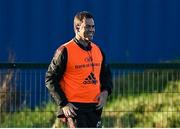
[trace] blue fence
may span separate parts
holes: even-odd
[[[158,62],[179,59],[180,52],[179,50],[180,46],[179,41],[180,43],[180,16],[180,1],[178,0],[97,0],[86,1],[82,0],[75,1],[71,0],[0,0],[0,55],[0,61],[7,61],[10,51],[14,52],[16,57],[16,62],[49,62],[56,48],[63,43],[74,37],[73,26],[73,18],[76,12],[84,10],[90,11],[94,15],[96,28],[96,32],[94,41],[99,44],[107,55],[107,60],[110,62],[149,62]]]

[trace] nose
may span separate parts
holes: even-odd
[[[94,32],[95,31],[95,27],[91,27],[90,26],[89,31]]]
[[[94,25],[90,25],[89,28],[90,31],[94,31],[95,30],[95,26]]]

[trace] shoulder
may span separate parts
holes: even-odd
[[[56,56],[63,52],[64,50],[65,49],[66,49],[64,45],[59,46],[56,50],[55,53]]]
[[[95,47],[100,50],[100,51],[104,56],[104,53],[100,46],[95,43],[92,42],[91,44],[94,48]]]
[[[72,40],[69,41],[59,46],[56,50],[54,55],[54,59],[56,59],[60,57],[61,56],[67,55],[67,47],[70,46],[68,45],[72,43]]]
[[[63,44],[57,48],[55,54],[54,53],[54,58],[58,58],[59,56],[64,55],[66,56],[67,54],[68,49],[70,48],[74,48],[75,44],[74,40],[72,38],[71,40]]]
[[[67,51],[65,46],[61,45],[63,46],[61,46],[56,50],[54,55],[54,59],[56,59],[60,56],[64,55],[66,52]]]
[[[99,47],[97,44],[98,43],[92,42],[91,41],[91,45],[94,47],[100,48]]]
[[[100,50],[101,51],[100,45],[99,47],[96,43],[92,42],[91,41],[91,46]]]
[[[75,42],[74,41],[72,38],[71,40],[63,44],[62,46],[66,47],[66,48],[70,46],[73,46]]]

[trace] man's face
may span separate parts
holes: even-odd
[[[86,19],[85,17],[80,25],[79,29],[79,33],[78,34],[85,40],[89,40],[87,41],[91,40],[89,41],[93,40],[93,37],[95,33],[95,29],[94,20],[92,18],[88,18]]]

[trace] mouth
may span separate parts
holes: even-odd
[[[94,35],[94,33],[88,33],[88,35],[87,33],[88,37],[93,37]]]
[[[93,39],[94,33],[95,32],[90,32],[86,33],[86,37],[85,35],[86,39],[91,40]]]

